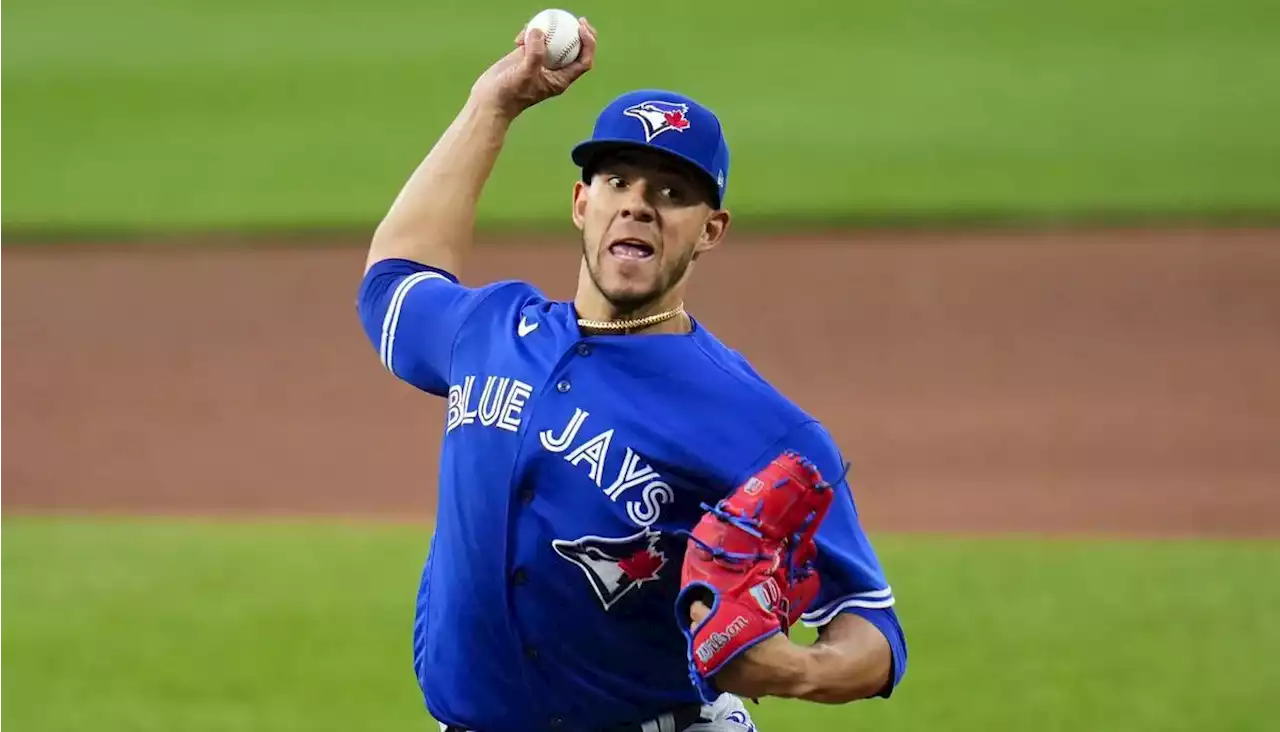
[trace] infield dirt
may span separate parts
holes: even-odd
[[[863,518],[871,531],[1055,532],[1222,535],[1280,535],[1280,230],[1114,231],[1030,233],[868,232],[796,238],[738,236],[697,266],[689,311],[833,431],[845,451]],[[277,515],[342,514],[416,521],[430,518],[444,403],[389,377],[359,327],[354,306],[365,243],[354,239],[274,247],[221,242],[168,247],[97,245],[7,248],[3,263],[4,509],[9,512]],[[557,300],[571,297],[577,269],[576,239],[481,241],[463,280],[472,284],[500,278],[528,278]]]

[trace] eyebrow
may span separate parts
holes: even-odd
[[[694,174],[676,164],[652,158],[646,159],[635,156],[625,156],[621,154],[615,158],[600,165],[598,169],[600,172],[615,171],[624,168],[638,169],[643,172],[655,172],[660,175],[678,179],[683,182],[695,186],[697,181]]]

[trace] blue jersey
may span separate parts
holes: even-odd
[[[572,303],[549,300],[528,283],[509,281],[476,288],[463,286],[451,274],[398,258],[371,266],[359,290],[358,308],[364,328],[387,370],[411,385],[447,400],[435,530],[418,592],[413,638],[414,666],[430,714],[441,722],[492,732],[546,729],[590,731],[656,717],[676,706],[700,701],[688,674],[686,645],[673,613],[685,543],[672,532],[691,529],[702,514],[701,502],[714,503],[787,448],[807,456],[831,480],[844,474],[843,459],[824,427],[777,391],[697,321],[688,334],[583,335]],[[860,613],[882,630],[894,651],[894,673],[886,697],[905,671],[907,648],[893,609],[894,598],[872,547],[861,529],[852,495],[845,484],[817,535],[822,593],[804,619],[818,625],[843,612]]]

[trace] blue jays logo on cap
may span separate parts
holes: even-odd
[[[659,134],[672,130],[681,132],[689,128],[691,124],[687,117],[688,109],[687,104],[658,101],[646,101],[627,108],[622,113],[626,115],[638,119],[644,127],[645,138],[646,142],[650,142]]]
[[[627,147],[649,149],[668,155],[687,165],[707,182],[714,193],[714,206],[720,206],[726,193],[729,163],[729,151],[720,121],[714,112],[686,95],[659,89],[643,89],[626,93],[614,99],[598,115],[590,138],[579,143],[572,151],[572,160],[583,169],[584,178],[589,174],[591,165],[604,153]]]

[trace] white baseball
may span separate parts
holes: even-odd
[[[569,12],[558,9],[546,9],[534,16],[527,25],[525,32],[535,28],[543,31],[546,42],[547,52],[544,66],[551,69],[558,69],[576,60],[581,49],[578,18]]]

